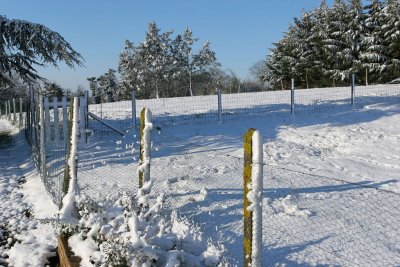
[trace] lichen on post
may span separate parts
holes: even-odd
[[[139,174],[139,188],[143,188],[146,182],[150,182],[150,169],[151,147],[151,143],[152,115],[151,111],[147,108],[143,108],[141,112],[140,121],[140,160],[138,172]],[[146,189],[143,190],[147,191]]]
[[[244,136],[244,168],[243,172],[244,184],[244,230],[243,245],[244,249],[243,260],[244,266],[261,266],[262,236],[262,194],[263,184],[262,180],[263,176],[263,161],[262,138],[260,132],[252,128],[250,128]]]

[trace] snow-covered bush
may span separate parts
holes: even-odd
[[[179,217],[175,212],[168,215],[162,212],[164,199],[163,195],[158,196],[151,205],[138,205],[137,196],[132,197],[126,194],[115,200],[108,198],[104,203],[95,203],[81,195],[76,198],[79,211],[81,217],[77,225],[70,225],[66,224],[61,227],[61,232],[69,236],[69,244],[75,254],[82,258],[81,266],[216,266],[221,262],[223,249],[213,245],[208,241],[203,239],[199,229],[190,224],[188,220]]]

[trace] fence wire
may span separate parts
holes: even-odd
[[[398,207],[400,194],[389,190],[384,190],[380,187],[393,181],[376,182],[370,181],[350,182],[344,177],[328,177],[265,164],[263,176],[263,231],[262,266],[398,266],[400,262],[400,211]],[[157,135],[153,134],[154,149],[151,165],[151,175],[154,182],[152,194],[154,198],[162,193],[166,195],[166,206],[193,221],[213,242],[225,246],[227,258],[230,264],[241,266],[243,258],[243,160],[241,156],[216,151],[210,151],[210,147],[171,137],[162,138],[166,144],[158,144]]]
[[[63,196],[63,184],[65,171],[65,167],[67,159],[67,146],[68,138],[70,109],[65,97],[63,107],[57,98],[51,99],[45,99],[43,103],[43,123],[40,123],[40,97],[38,94],[32,95],[27,105],[26,112],[26,120],[25,135],[27,142],[31,145],[32,159],[40,173],[42,181],[47,191],[55,204],[60,206]]]
[[[138,137],[134,129],[125,132],[124,137],[115,132],[103,132],[93,131],[87,139],[87,142],[81,141],[79,145],[78,178],[78,185],[80,191],[96,202],[109,197],[113,199],[116,197],[121,196],[124,192],[129,193],[137,192],[138,188],[137,175],[136,171],[139,158],[139,148]]]
[[[259,92],[248,92],[229,94],[222,94],[219,102],[218,94],[202,96],[149,99],[135,99],[128,101],[94,104],[89,105],[89,111],[102,120],[100,121],[90,116],[89,128],[96,131],[107,132],[113,132],[113,128],[123,133],[138,124],[141,110],[146,107],[152,111],[154,124],[159,125],[171,125],[188,123],[194,121],[218,122],[221,116],[223,121],[236,119],[240,117],[253,116],[267,116],[275,113],[304,112],[313,110],[320,111],[350,109],[355,107],[362,108],[368,105],[397,100],[400,96],[400,85],[388,85],[356,86],[353,100],[351,86],[345,87],[302,89],[294,88],[294,102],[291,101],[291,90]],[[218,112],[221,107],[221,113]]]

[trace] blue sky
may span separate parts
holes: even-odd
[[[117,68],[119,55],[127,38],[135,43],[143,40],[149,21],[155,21],[162,31],[172,30],[176,33],[182,33],[186,27],[191,28],[195,36],[199,38],[198,44],[200,45],[208,40],[224,70],[233,70],[240,78],[246,78],[250,67],[258,61],[264,59],[273,42],[279,40],[293,18],[300,16],[302,10],[310,10],[320,5],[320,0],[256,0],[252,1],[226,0],[201,0],[135,1],[121,0],[117,1],[87,0],[72,0],[66,1],[44,0],[0,0],[1,9],[0,13],[10,19],[21,19],[42,24],[61,34],[85,59],[85,67],[78,67],[74,70],[69,69],[60,63],[59,69],[50,66],[45,69],[38,69],[39,74],[52,81],[56,81],[63,87],[75,90],[79,84],[87,88],[88,84],[86,78],[92,76],[99,76],[110,68]]]

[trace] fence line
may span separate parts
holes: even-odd
[[[265,116],[272,113],[288,113],[303,112],[311,110],[326,111],[324,110],[358,108],[383,101],[394,100],[400,97],[400,85],[393,84],[362,86],[357,86],[353,83],[346,87],[303,89],[296,88],[294,79],[290,90],[224,94],[218,88],[215,95],[151,99],[136,99],[136,95],[132,91],[132,99],[128,101],[94,104],[89,105],[88,110],[115,128],[125,131],[135,127],[140,116],[139,111],[146,107],[152,110],[155,125],[171,125],[188,123],[194,120],[220,123],[224,120],[234,119],[240,116]],[[90,129],[101,131],[112,131],[95,120],[89,120]]]

